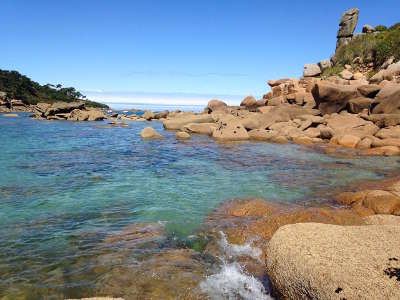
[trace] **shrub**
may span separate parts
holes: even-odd
[[[323,71],[321,75],[321,77],[326,78],[332,76],[337,75],[344,70],[344,67],[341,65],[335,65],[331,67],[324,70]]]
[[[378,39],[376,47],[375,65],[379,66],[383,64],[389,57],[394,56],[396,60],[400,60],[400,24],[396,24],[396,25],[391,27],[391,29]]]
[[[339,48],[335,54],[336,64],[342,65],[351,64],[355,57],[360,57],[365,62],[374,62],[375,67],[381,66],[389,57],[394,56],[396,60],[400,60],[400,23],[396,23],[388,29],[382,25],[377,26],[378,33],[374,34],[366,34],[355,36],[350,43]]]
[[[383,25],[377,25],[375,28],[376,31],[381,31],[379,32],[387,31],[387,27]]]
[[[374,57],[376,47],[376,43],[377,39],[375,35],[368,34],[364,35],[357,36],[347,45],[343,46],[339,48],[335,55],[336,63],[343,65],[347,64],[351,64],[355,57],[359,57],[363,58],[363,61],[372,61]]]

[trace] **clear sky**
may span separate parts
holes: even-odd
[[[0,68],[17,70],[41,83],[59,83],[77,88],[93,98],[107,100],[140,102],[141,97],[153,102],[174,102],[174,98],[189,104],[203,102],[212,97],[217,97],[233,102],[250,93],[258,97],[269,90],[265,80],[301,76],[303,64],[330,57],[334,50],[339,19],[343,11],[352,7],[360,7],[360,16],[357,31],[366,23],[373,25],[383,24],[390,25],[400,21],[400,1],[391,0],[357,1],[320,1],[212,0],[183,1],[169,0],[112,1],[108,0],[70,0],[66,1],[24,0],[1,0],[0,9],[1,13]]]

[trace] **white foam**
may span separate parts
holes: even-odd
[[[209,276],[199,284],[202,292],[207,293],[210,298],[214,300],[231,299],[236,299],[251,300],[256,299],[265,300],[269,300],[273,299],[260,281],[254,277],[246,273],[243,269],[237,262],[229,263],[225,262],[228,260],[230,261],[237,257],[241,257],[246,256],[256,260],[260,263],[262,263],[260,257],[262,253],[261,249],[251,246],[251,242],[241,245],[237,245],[228,243],[225,233],[220,232],[221,237],[219,244],[224,256],[220,258],[223,262],[221,270],[217,273]]]
[[[207,293],[210,298],[214,300],[231,299],[236,299],[251,300],[255,299],[266,300],[274,299],[268,295],[262,283],[252,276],[245,273],[239,264],[235,263],[231,264],[224,264],[220,272],[216,274],[208,276],[204,281],[200,283],[200,288],[202,292]]]
[[[235,257],[243,256],[247,256],[252,258],[262,263],[262,261],[260,257],[262,253],[261,249],[251,246],[251,242],[242,245],[232,244],[228,243],[225,233],[221,231],[220,233],[221,237],[220,242],[219,240],[219,245],[223,251],[227,258],[231,259]]]

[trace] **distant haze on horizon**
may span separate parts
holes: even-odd
[[[245,96],[239,95],[228,95],[206,94],[175,93],[157,93],[135,92],[118,92],[96,91],[82,91],[83,94],[87,96],[88,99],[96,101],[110,105],[115,104],[131,104],[135,103],[146,104],[168,105],[172,104],[177,105],[206,105],[210,99],[218,99],[223,101],[230,105],[239,105],[241,101]]]
[[[386,0],[293,1],[237,0],[169,1],[157,0],[141,1],[75,0],[63,1],[41,0],[1,0],[2,47],[0,47],[0,69],[17,71],[42,84],[49,83],[75,87],[90,99],[108,103],[154,102],[160,104],[204,105],[213,97],[231,104],[239,104],[241,99],[250,94],[258,98],[270,90],[265,82],[269,79],[301,77],[304,64],[330,58],[334,51],[339,21],[343,11],[356,6],[360,9],[359,21],[355,32],[360,32],[363,24],[380,25],[390,25],[399,22],[400,1]]]

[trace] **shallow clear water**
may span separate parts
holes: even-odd
[[[161,123],[132,122],[129,128],[103,128],[106,122],[78,123],[51,121],[39,121],[20,115],[19,119],[0,117],[0,297],[17,292],[20,287],[33,292],[40,284],[40,290],[52,289],[63,292],[90,286],[96,279],[84,277],[88,269],[81,266],[100,253],[98,245],[106,235],[133,223],[155,222],[160,221],[165,222],[168,236],[172,239],[184,239],[195,232],[209,212],[224,200],[236,198],[263,197],[271,200],[288,201],[325,201],[331,196],[333,187],[338,188],[367,179],[381,178],[387,172],[400,167],[397,158],[376,157],[347,159],[327,156],[298,145],[280,145],[247,142],[243,143],[219,144],[205,136],[195,136],[190,140],[183,142],[176,141],[174,132],[163,131]],[[155,127],[166,137],[162,140],[141,141],[140,130],[149,125]],[[60,268],[72,276],[64,276],[61,283],[52,279]],[[73,269],[78,260],[81,267]],[[33,293],[35,299],[42,297]]]

